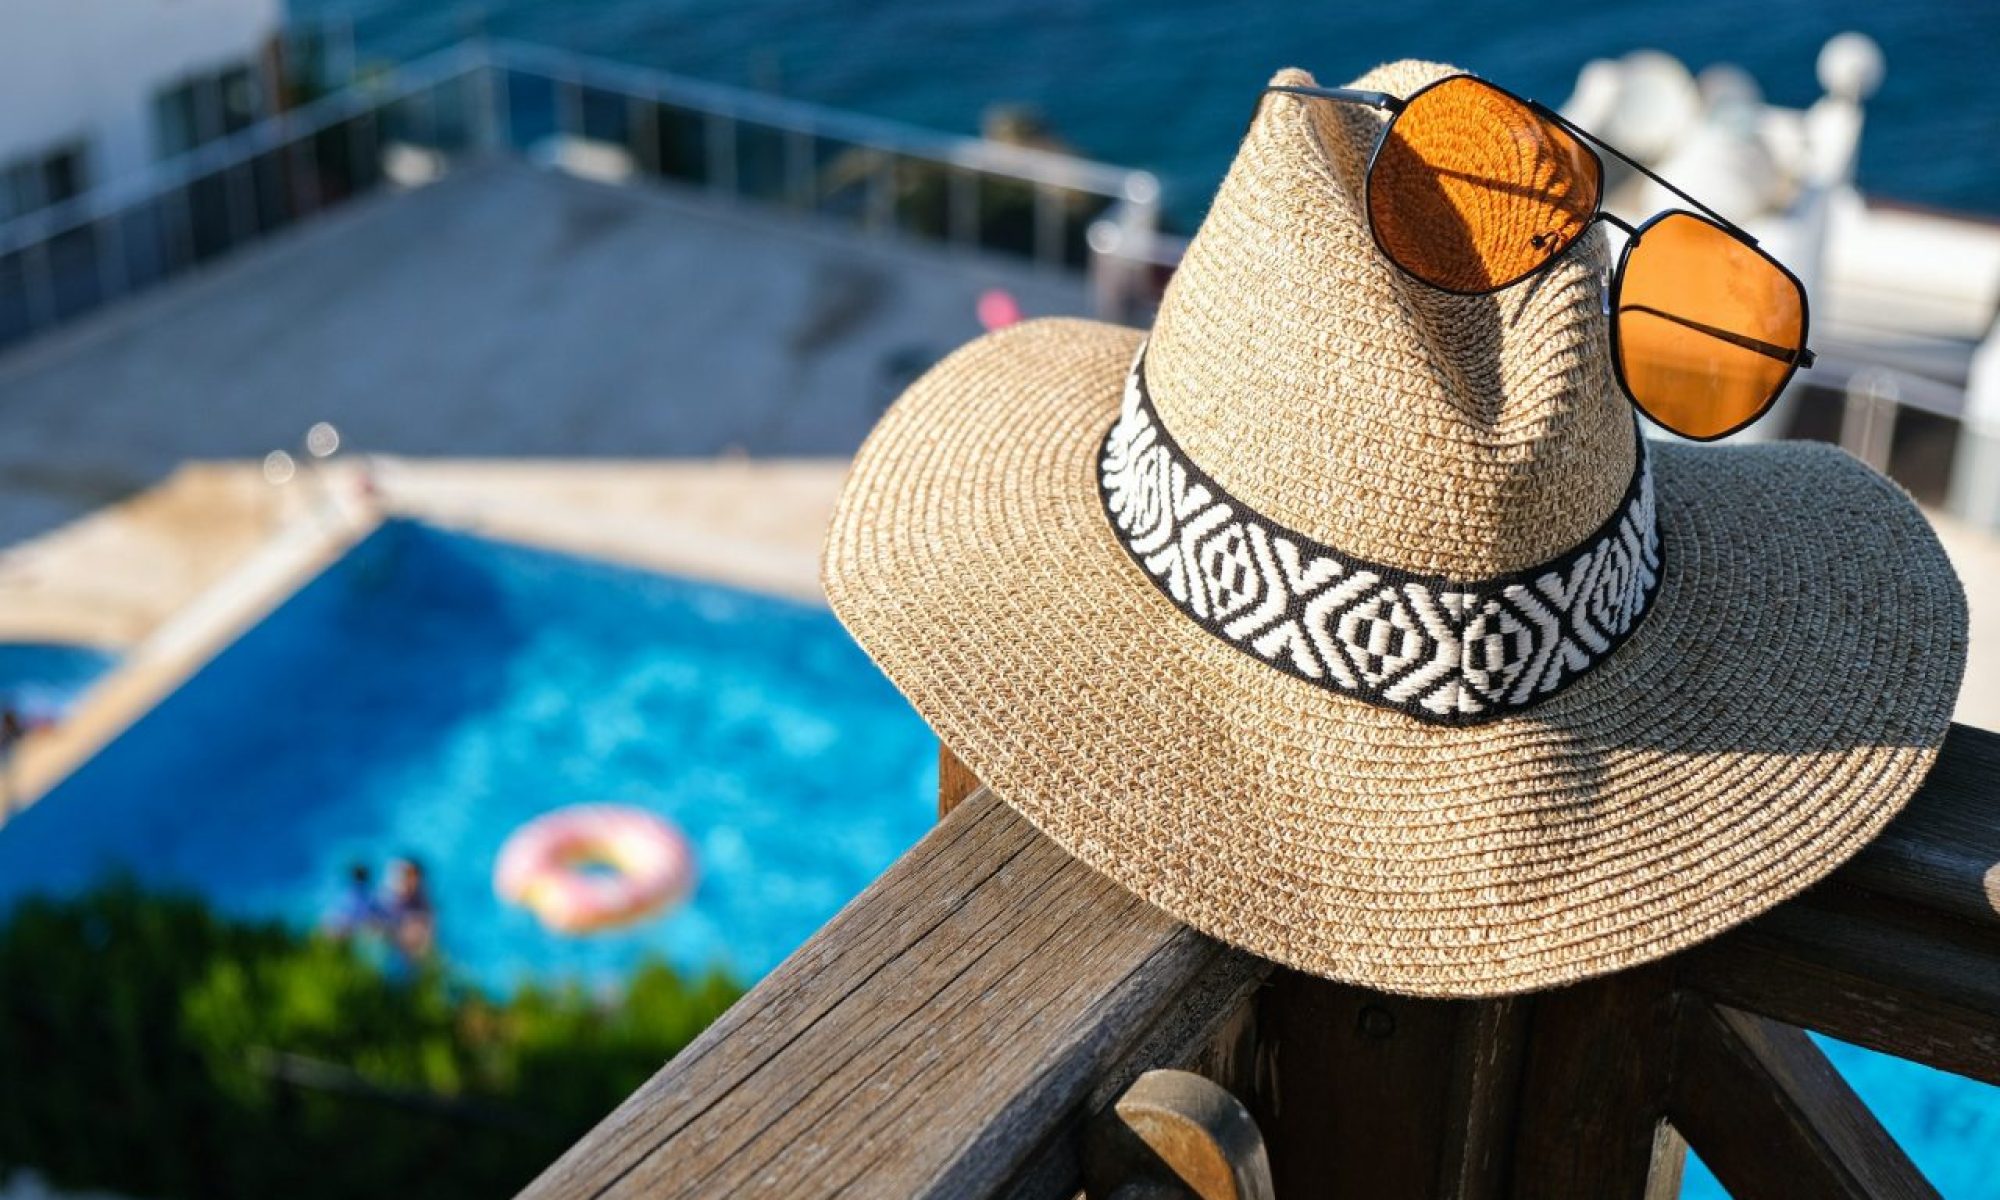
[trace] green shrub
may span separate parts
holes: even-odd
[[[569,987],[524,989],[507,1000],[492,999],[434,970],[400,982],[388,980],[353,947],[272,924],[225,919],[194,898],[150,894],[118,883],[72,901],[23,901],[0,927],[0,1173],[31,1166],[60,1186],[104,1188],[147,1197],[342,1197],[386,1191],[443,1198],[510,1195],[683,1047],[740,994],[740,987],[718,973],[691,980],[658,963],[646,965],[613,997]]]

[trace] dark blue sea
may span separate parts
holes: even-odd
[[[1825,39],[1846,29],[1867,32],[1885,50],[1887,80],[1870,105],[1859,176],[1863,191],[1906,202],[2000,214],[2000,0],[1679,0],[1670,4],[1503,1],[1480,5],[1421,0],[1303,4],[1261,0],[481,0],[289,0],[298,19],[351,18],[362,56],[402,60],[479,29],[950,131],[972,132],[984,107],[999,100],[1033,105],[1083,154],[1160,173],[1173,211],[1186,223],[1199,218],[1243,128],[1260,83],[1281,65],[1305,66],[1324,81],[1343,82],[1381,61],[1414,56],[1450,62],[1547,102],[1566,98],[1584,61],[1647,46],[1671,52],[1696,69],[1724,60],[1748,68],[1774,102],[1801,106],[1819,95],[1813,61]]]

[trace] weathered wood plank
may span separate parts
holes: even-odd
[[[1668,975],[1657,968],[1643,968],[1546,993],[1535,998],[1513,1150],[1513,1195],[1520,1197],[1582,1196],[1666,1200],[1677,1195],[1684,1147],[1664,1121],[1671,1068],[1674,1002]]]
[[[523,1193],[566,1200],[589,1196],[830,1195],[850,1187],[877,1194],[956,1196],[989,1194],[1028,1182],[1032,1191],[1052,1195],[1078,1186],[1078,1132],[1092,1102],[1115,1081],[1198,1054],[1257,986],[1264,965],[1180,926],[1074,861],[982,790]]]
[[[878,889],[900,873],[926,877],[924,888],[897,888],[894,904],[851,905],[753,990],[759,1004],[736,1003],[706,1031],[535,1182],[529,1194],[570,1197],[595,1195],[644,1148],[669,1136],[702,1113],[718,1097],[683,1085],[688,1078],[721,1079],[759,1069],[801,1029],[823,1018],[841,996],[811,985],[820,976],[842,977],[868,970],[921,938],[962,905],[964,893],[989,879],[1019,850],[976,821],[947,823],[934,831],[875,885]]]
[[[1676,1003],[1705,1006],[1705,997],[2000,1084],[2000,737],[1955,728],[1930,782],[1885,835],[1827,882],[1745,927],[1662,966],[1515,1001],[1458,1004],[1385,996],[1281,971],[1252,999],[1269,966],[1192,933],[1072,861],[983,791],[964,801],[936,831],[530,1188],[537,1200],[606,1196],[732,1194],[1068,1195],[1078,1185],[1078,1129],[1145,1067],[1199,1065],[1250,1103],[1264,1129],[1281,1194],[1446,1196],[1674,1195],[1684,1150],[1667,1112]],[[940,757],[940,808],[977,783],[947,754]],[[1786,1053],[1776,1033],[1744,1062]],[[1809,1082],[1812,1072],[1781,1056],[1778,1066]],[[1805,1104],[1781,1090],[1769,1104]]]
[[[1670,1118],[1736,1200],[1778,1200],[1805,1195],[1836,1200],[1937,1200],[1936,1192],[1802,1031],[1755,1015],[1690,999],[1680,1006],[1676,1066],[1668,1103]]]
[[[1905,900],[1919,906],[1979,923],[2000,925],[2000,734],[1953,725],[1934,768],[1906,808],[1881,835],[1832,876],[1837,882]]]
[[[2000,928],[1937,915],[1883,895],[1823,884],[1753,922],[1687,954],[1677,962],[1683,984],[1722,1003],[1995,1084],[2000,1084]]]
[[[1533,1000],[1525,997],[1513,997],[1461,1005],[1448,1071],[1447,1120],[1440,1158],[1439,1196],[1445,1200],[1496,1200],[1506,1193]]]

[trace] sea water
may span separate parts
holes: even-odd
[[[1342,83],[1381,61],[1409,57],[1452,63],[1548,103],[1566,99],[1584,62],[1648,46],[1667,51],[1696,69],[1727,61],[1749,70],[1772,102],[1802,107],[1821,95],[1814,73],[1818,49],[1837,32],[1861,30],[1882,45],[1887,64],[1885,85],[1868,104],[1858,183],[1866,193],[1926,204],[2000,214],[2000,87],[1993,86],[1992,60],[2000,48],[2000,5],[1987,0],[1677,0],[1673,3],[1447,3],[1442,0],[1312,4],[1280,0],[1029,0],[956,3],[903,0],[290,0],[299,20],[351,20],[362,59],[402,60],[478,32],[536,42],[950,131],[974,132],[984,109],[998,101],[1030,104],[1084,155],[1160,173],[1174,217],[1187,228],[1203,211],[1247,122],[1260,85],[1280,66],[1303,66],[1327,82]]]

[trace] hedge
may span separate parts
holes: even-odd
[[[512,1194],[699,1033],[742,992],[720,973],[689,980],[657,961],[644,966],[615,995],[592,994],[579,987],[529,987],[502,1001],[435,970],[392,982],[352,946],[278,925],[225,918],[194,897],[150,894],[119,882],[72,900],[24,900],[0,925],[0,1176],[32,1167],[59,1187],[101,1188],[143,1197],[347,1197],[377,1193],[487,1198]]]

